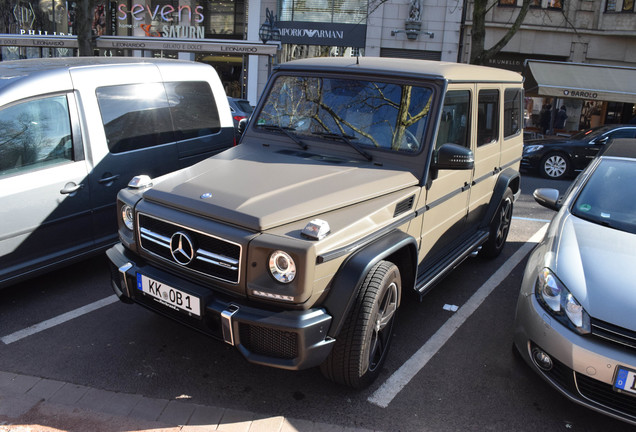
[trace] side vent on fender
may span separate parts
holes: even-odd
[[[412,209],[414,202],[415,195],[412,196],[402,201],[397,204],[394,213],[394,217],[409,211]]]

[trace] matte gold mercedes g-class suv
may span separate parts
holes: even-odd
[[[112,286],[123,302],[135,302],[235,346],[250,362],[287,369],[301,369],[319,366],[326,378],[358,389],[375,380],[388,353],[396,312],[410,290],[421,297],[464,259],[475,252],[494,258],[502,251],[510,227],[513,204],[520,191],[519,165],[522,149],[523,79],[515,72],[469,65],[416,60],[364,58],[316,58],[280,64],[275,70],[238,145],[193,166],[156,179],[140,176],[118,194],[120,243],[106,252],[112,264]]]

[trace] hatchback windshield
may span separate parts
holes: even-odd
[[[414,153],[421,149],[421,142],[430,118],[433,92],[431,88],[383,82],[352,79],[315,77],[279,76],[273,86],[256,121],[256,127],[272,130],[272,127],[283,128],[300,136],[344,137],[359,146]]]
[[[572,214],[583,219],[631,233],[636,233],[636,162],[632,160],[607,158],[602,160],[589,179],[573,205]]]

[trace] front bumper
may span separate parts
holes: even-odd
[[[582,336],[567,328],[550,316],[537,301],[533,291],[534,280],[526,274],[516,310],[514,343],[526,362],[551,385],[571,400],[586,407],[632,424],[636,424],[636,396],[615,391],[612,386],[619,366],[636,370],[636,353],[634,349],[604,340],[592,334]],[[554,365],[549,371],[541,369],[532,358],[533,349],[540,349],[550,356]]]
[[[209,288],[185,280],[151,265],[124,248],[120,243],[106,251],[110,261],[111,273],[111,285],[117,296],[126,303],[134,302],[236,347],[248,361],[258,364],[292,370],[304,369],[316,366],[322,363],[331,350],[334,339],[327,337],[332,318],[324,309],[313,309],[301,311],[288,311],[272,310],[258,307],[241,298],[234,298],[217,293]],[[169,308],[137,288],[137,274],[141,274],[190,294],[199,298],[202,304],[200,317],[188,314]]]

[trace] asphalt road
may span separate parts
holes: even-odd
[[[349,427],[357,427],[387,431],[628,431],[636,428],[576,405],[550,388],[512,352],[514,310],[530,239],[554,214],[534,203],[530,193],[537,187],[555,187],[564,192],[569,183],[545,180],[525,175],[522,181],[523,194],[515,205],[513,225],[504,254],[492,262],[478,257],[467,260],[420,302],[405,301],[399,311],[391,352],[381,376],[371,387],[362,391],[349,390],[326,381],[317,369],[295,372],[285,371],[249,364],[231,347],[190,330],[135,305],[106,301],[106,305],[91,311],[80,309],[112,296],[105,256],[101,256],[0,291],[0,339],[0,371],[38,376],[107,390],[250,411],[265,415],[290,417]],[[51,319],[64,322],[26,336],[20,332]],[[488,293],[482,303],[475,304],[470,296],[484,290]],[[457,314],[472,305],[474,312],[459,320]],[[488,282],[493,274],[502,275],[502,280]],[[78,309],[86,313],[71,319],[68,313],[77,314]],[[460,307],[458,312],[449,311],[447,305]],[[7,339],[11,335],[25,336],[15,341]],[[417,364],[406,374],[403,366]]]

